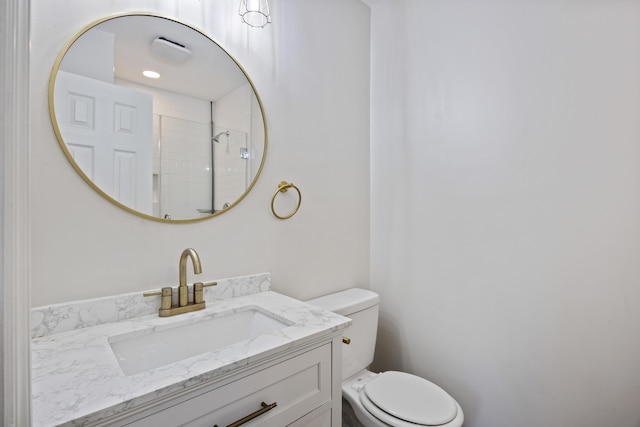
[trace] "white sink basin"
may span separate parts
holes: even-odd
[[[199,321],[192,319],[158,328],[119,335],[109,338],[109,344],[122,370],[125,375],[133,375],[221,348],[279,330],[289,325],[264,312],[253,308],[212,318],[208,317]]]

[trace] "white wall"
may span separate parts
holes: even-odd
[[[31,75],[30,81],[32,137],[31,160],[32,306],[154,288],[177,282],[179,252],[193,246],[203,259],[203,280],[271,271],[274,290],[296,297],[306,298],[356,285],[369,286],[369,10],[360,0],[271,0],[273,23],[264,29],[252,29],[240,23],[236,2],[121,0],[90,2],[79,0],[34,0],[32,6]],[[164,224],[139,218],[115,207],[93,192],[69,166],[55,139],[47,113],[47,84],[52,64],[66,40],[86,24],[102,16],[127,10],[149,10],[176,17],[209,33],[241,63],[254,82],[266,109],[269,133],[269,146],[264,171],[252,192],[234,209],[212,220],[191,224]],[[280,180],[292,181],[303,191],[303,204],[298,214],[288,221],[277,220],[270,212],[270,200]]]
[[[4,226],[5,196],[4,192],[5,182],[5,177],[4,161],[0,162],[0,224],[3,224],[0,227],[0,300],[4,301],[5,274],[4,261],[4,243],[5,239],[4,232]],[[4,420],[4,351],[0,352],[0,384],[2,384],[0,387],[0,420]],[[4,304],[0,304],[0,349],[4,349]],[[3,160],[5,159],[5,142],[3,137],[0,141],[0,152]],[[1,70],[2,74],[0,80],[0,87],[4,88],[5,81],[4,74]],[[4,108],[0,113],[4,118]],[[0,123],[4,126],[4,121],[0,119]]]
[[[115,34],[97,30],[85,34],[73,43],[73,47],[65,56],[65,60],[60,66],[60,70],[109,83],[114,83],[114,56]]]
[[[398,368],[429,377],[449,391],[461,403],[466,415],[465,427],[596,426],[637,427],[640,422],[640,286],[640,2],[619,0],[557,1],[382,0],[372,8],[372,245],[371,266],[372,288],[381,294],[382,306],[377,368]]]

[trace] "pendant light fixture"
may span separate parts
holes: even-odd
[[[243,22],[252,27],[264,27],[271,22],[270,9],[269,10],[268,0],[241,0],[240,2],[239,13]]]

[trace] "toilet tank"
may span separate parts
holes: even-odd
[[[379,296],[372,291],[356,288],[334,293],[306,301],[307,303],[326,310],[331,311],[352,319],[352,324],[343,331],[343,336],[351,340],[350,344],[343,344],[342,349],[342,379],[345,380],[367,368],[373,360],[376,340],[378,318]]]

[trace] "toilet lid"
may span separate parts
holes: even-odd
[[[368,399],[384,412],[402,420],[419,425],[434,426],[448,423],[456,417],[458,410],[454,399],[438,386],[423,378],[403,372],[388,371],[380,374],[366,385],[363,391]]]

